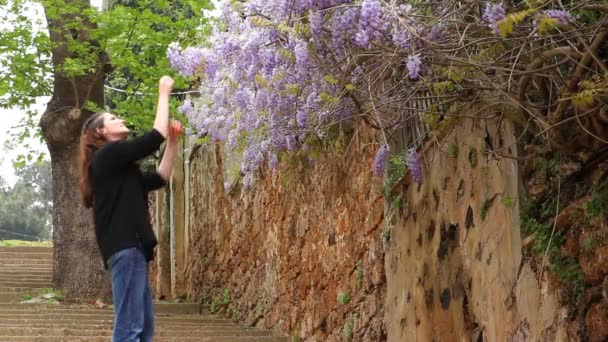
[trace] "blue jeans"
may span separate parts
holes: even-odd
[[[143,253],[139,248],[128,248],[115,253],[109,258],[108,263],[111,275],[115,318],[112,342],[146,342],[151,341],[154,334],[154,317],[151,290],[149,282],[148,265]]]

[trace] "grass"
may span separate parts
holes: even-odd
[[[535,241],[532,251],[539,257],[547,256],[549,269],[559,277],[561,281],[571,293],[571,298],[575,304],[579,301],[584,293],[585,287],[583,272],[577,259],[562,255],[560,248],[563,244],[565,239],[562,232],[557,231],[553,233],[553,224],[557,202],[556,196],[550,196],[542,203],[538,204],[529,199],[525,200],[522,208],[521,219],[522,227],[526,233],[534,235]]]
[[[34,247],[53,247],[52,241],[35,241],[15,240],[0,240],[0,246],[19,247],[23,246]]]
[[[346,292],[342,292],[338,295],[337,300],[337,302],[342,305],[349,303],[351,298],[350,299],[350,295]]]

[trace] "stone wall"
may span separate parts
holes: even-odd
[[[273,172],[267,172],[248,190],[236,188],[227,193],[224,187],[223,154],[219,146],[206,145],[187,152],[183,166],[184,179],[171,184],[171,196],[157,195],[155,221],[172,227],[157,227],[157,233],[163,234],[158,254],[156,280],[157,297],[176,298],[180,269],[184,269],[183,287],[190,300],[204,300],[220,313],[252,325],[276,330],[309,341],[483,341],[545,341],[567,340],[561,328],[560,309],[546,282],[539,282],[530,261],[523,259],[519,222],[520,184],[515,160],[484,153],[489,148],[503,154],[517,156],[512,129],[506,122],[468,121],[456,123],[447,138],[430,140],[421,152],[425,165],[424,182],[419,186],[406,180],[392,196],[401,196],[401,207],[392,199],[385,202],[381,192],[381,180],[373,177],[371,169],[376,148],[374,132],[358,129],[343,154],[327,154],[309,164],[298,160],[283,164]]]
[[[548,291],[546,283],[539,284],[528,262],[522,259],[522,241],[519,222],[520,187],[516,160],[481,152],[490,149],[505,155],[517,156],[517,150],[510,124],[467,120],[457,125],[450,135],[441,141],[430,141],[422,152],[426,164],[423,184],[404,184],[402,209],[395,208],[386,216],[390,226],[390,239],[386,246],[385,265],[387,277],[386,320],[388,341],[548,341],[565,340],[562,332],[557,332],[557,301]]]
[[[205,297],[213,303],[213,297],[229,292],[233,303],[223,310],[230,316],[244,318],[249,324],[275,329],[314,341],[332,341],[352,333],[357,340],[375,341],[383,339],[384,298],[386,289],[383,267],[384,263],[381,241],[382,200],[373,183],[370,167],[375,148],[369,144],[374,138],[361,130],[354,139],[345,157],[329,154],[309,165],[304,162],[287,170],[280,169],[263,177],[249,190],[235,189],[230,195],[224,191],[220,147],[203,148],[191,163],[190,220],[190,239],[186,277],[188,292],[195,298]]]

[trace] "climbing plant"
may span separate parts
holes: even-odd
[[[567,152],[576,149],[592,149],[606,142],[605,131],[601,127],[607,119],[605,105],[606,80],[605,51],[607,6],[601,1],[430,1],[339,0],[307,1],[276,0],[272,1],[251,0],[246,2],[222,2],[220,18],[213,24],[212,34],[201,44],[172,44],[167,51],[171,64],[180,74],[200,78],[199,97],[185,103],[182,109],[197,132],[225,142],[228,147],[242,155],[240,169],[245,187],[255,180],[255,172],[263,164],[273,168],[286,152],[313,156],[329,141],[339,141],[360,121],[380,132],[374,174],[382,175],[390,152],[389,141],[393,132],[414,120],[421,120],[435,132],[441,132],[450,122],[459,118],[482,120],[501,116],[512,121],[547,146]],[[429,106],[411,106],[412,101],[431,99]],[[505,157],[504,150],[489,151]],[[479,108],[473,112],[463,108]]]

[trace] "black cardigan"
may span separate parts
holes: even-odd
[[[108,268],[107,262],[111,255],[123,249],[134,247],[142,247],[148,261],[152,260],[157,240],[150,222],[148,207],[148,192],[160,188],[166,184],[164,180],[157,172],[145,174],[140,171],[137,161],[157,151],[164,140],[163,135],[154,129],[141,136],[135,138],[107,143],[93,154],[91,165],[91,171],[94,205],[94,222],[97,242],[103,258],[104,268]]]

